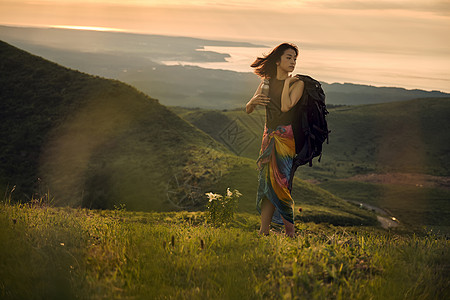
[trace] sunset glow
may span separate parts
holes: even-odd
[[[102,27],[84,26],[74,26],[56,25],[52,25],[48,27],[54,28],[69,29],[83,30],[102,31],[109,31],[118,32],[122,32],[125,30],[114,28]]]

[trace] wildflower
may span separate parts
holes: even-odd
[[[220,199],[222,196],[219,194],[215,194],[211,192],[207,193],[205,193],[206,197],[207,195],[209,199],[209,202],[212,202],[213,200]]]
[[[209,203],[207,204],[208,214],[208,218],[214,225],[218,226],[229,223],[233,220],[237,205],[237,198],[242,195],[235,189],[232,193],[230,189],[231,188],[227,188],[227,193],[225,197],[219,194],[209,193],[205,193],[209,198]]]
[[[207,195],[209,199],[209,203],[210,201],[211,203],[214,198],[214,194],[211,192],[207,193],[205,193],[206,197]]]

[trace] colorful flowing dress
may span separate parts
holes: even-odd
[[[271,221],[278,224],[284,224],[282,218],[291,223],[294,223],[294,202],[292,198],[289,183],[293,161],[295,154],[295,141],[291,123],[292,123],[295,111],[281,112],[281,94],[284,84],[284,80],[270,79],[270,102],[266,107],[266,120],[260,153],[257,164],[259,170],[258,185],[256,204],[258,212],[261,213],[261,205],[264,199],[269,200],[275,207],[275,211]]]

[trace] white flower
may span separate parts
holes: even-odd
[[[229,188],[227,188],[227,195],[228,197],[232,197],[233,193],[231,192]]]
[[[218,199],[222,197],[220,194],[215,194],[211,192],[207,193],[205,193],[206,197],[207,195],[209,199],[209,202],[213,202],[211,201]]]

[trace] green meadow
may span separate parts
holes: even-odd
[[[448,239],[430,232],[418,235],[387,231],[368,226],[336,226],[324,224],[296,222],[297,238],[290,239],[275,231],[268,238],[257,235],[258,217],[253,214],[239,213],[229,226],[213,227],[205,219],[203,212],[177,212],[157,213],[129,212],[119,207],[114,210],[96,210],[46,207],[43,202],[32,205],[1,204],[0,209],[0,266],[0,298],[5,299],[305,299],[445,299],[450,296],[448,287],[450,250]]]

